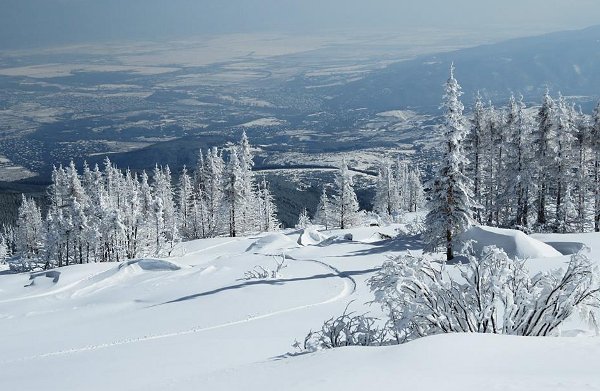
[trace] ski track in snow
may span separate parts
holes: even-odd
[[[106,272],[112,269],[108,269],[103,271],[96,273],[82,280],[76,281],[63,287],[46,292],[43,293],[20,297],[10,299],[0,300],[0,304],[12,302],[38,298],[50,296],[70,290],[87,281],[89,281],[97,277]],[[197,250],[184,254],[183,257],[204,252],[209,250],[223,246],[240,241],[242,239],[235,239]]]
[[[52,290],[47,292],[26,296],[9,299],[4,300],[0,300],[0,304],[31,299],[44,297],[51,296],[56,294],[65,292],[71,289],[76,287],[81,284],[91,280],[112,269],[108,269],[91,275],[81,280],[76,281],[69,284],[63,287]]]
[[[197,250],[189,252],[184,253],[181,258],[184,258],[191,255],[200,253],[229,244],[241,241],[243,239],[236,239],[232,240],[217,244]]]
[[[345,274],[326,262],[310,259],[295,259],[286,255],[287,259],[304,262],[313,262],[325,267],[333,272],[344,281],[344,287],[341,292],[331,298],[321,302],[303,305],[290,308],[261,315],[253,316],[244,319],[206,327],[197,326],[189,329],[167,333],[128,338],[112,342],[57,351],[19,358],[2,361],[0,365],[23,362],[92,351],[124,345],[132,344],[182,336],[225,328],[243,324],[297,311],[311,308],[332,303],[343,299],[353,294],[356,290],[356,282],[353,277]],[[83,281],[92,279],[95,275],[69,285],[70,288]],[[67,287],[59,290],[64,291]]]

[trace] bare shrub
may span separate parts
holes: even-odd
[[[385,344],[388,339],[387,336],[388,332],[386,327],[378,327],[379,319],[362,314],[358,315],[353,312],[348,312],[349,303],[342,315],[334,318],[333,317],[323,323],[320,330],[314,332],[310,331],[305,338],[302,346],[298,341],[293,345],[297,348],[306,351],[313,351],[345,346],[376,346]]]
[[[280,278],[282,270],[288,266],[285,264],[286,258],[284,254],[283,254],[279,256],[273,256],[273,259],[276,265],[275,269],[266,270],[263,266],[257,265],[251,270],[245,272],[241,280],[266,279],[273,279]]]

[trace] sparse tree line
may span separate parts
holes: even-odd
[[[73,162],[67,167],[54,167],[48,194],[50,205],[45,217],[33,199],[23,196],[16,227],[4,227],[0,235],[0,260],[12,257],[11,265],[16,269],[23,270],[92,262],[115,262],[147,256],[169,256],[180,241],[221,236],[241,236],[251,233],[272,231],[280,228],[273,196],[265,178],[258,180],[254,174],[252,150],[245,132],[240,142],[229,148],[212,148],[204,153],[200,151],[198,162],[192,176],[184,166],[175,184],[169,167],[156,166],[150,175],[144,171],[140,174],[118,169],[107,157],[102,168],[84,164],[80,173]],[[415,211],[423,201],[419,170],[411,168],[406,162],[398,160],[393,164],[387,161],[382,163],[377,181],[374,208],[384,222],[396,221],[403,211]],[[350,169],[344,158],[337,172],[330,194],[324,189],[315,215],[312,221],[306,213],[300,218],[302,227],[315,223],[328,228],[349,228],[364,223],[364,211],[360,210]]]
[[[17,261],[10,264],[18,269],[61,266],[77,263],[119,261],[147,256],[168,256],[180,241],[228,235],[238,236],[253,232],[271,231],[279,227],[272,195],[265,179],[257,181],[252,170],[252,155],[250,145],[245,133],[240,142],[229,149],[210,148],[205,156],[201,153],[195,173],[192,177],[184,167],[175,186],[169,167],[156,166],[150,176],[145,171],[140,174],[118,169],[107,157],[102,168],[96,166],[92,169],[85,163],[80,174],[73,162],[67,167],[54,168],[48,193],[50,204],[46,217],[32,199],[23,198],[15,227],[5,227],[0,235],[0,260],[12,255]],[[223,160],[226,153],[228,161]]]
[[[398,158],[393,164],[389,159],[384,159],[379,163],[378,174],[375,186],[375,195],[373,201],[373,211],[376,217],[383,223],[398,222],[404,212],[414,212],[423,205],[424,199],[419,169]],[[313,223],[323,226],[327,229],[336,228],[346,229],[362,224],[365,220],[365,212],[360,210],[354,187],[353,176],[344,157],[332,183],[330,195],[324,186],[314,217],[311,221],[306,211],[302,211],[299,217],[297,227],[303,228]]]

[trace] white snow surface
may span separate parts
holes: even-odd
[[[382,316],[376,307],[363,304],[374,298],[365,283],[388,257],[409,250],[419,253],[420,239],[414,236],[380,239],[395,233],[399,226],[330,231],[320,235],[339,238],[351,233],[353,240],[332,240],[325,244],[298,246],[301,231],[294,230],[241,238],[216,238],[183,243],[170,259],[146,259],[117,264],[113,263],[73,265],[57,269],[58,275],[37,274],[31,281],[29,273],[8,274],[0,269],[0,390],[363,390],[369,388],[418,390],[579,390],[600,389],[600,341],[591,327],[575,317],[562,328],[560,337],[534,338],[470,334],[444,335],[424,338],[404,345],[380,348],[344,348],[294,356],[293,340],[302,340],[308,331],[318,329],[325,320],[340,314],[352,300],[351,310]],[[536,240],[520,234],[483,228],[485,238],[518,254],[537,254],[536,258],[527,261],[532,271],[563,267],[568,257],[549,250],[542,242],[561,243],[563,248],[591,247],[590,257],[600,264],[600,234],[562,235],[536,235]],[[286,266],[278,279],[242,280],[243,274],[257,266],[274,269],[273,255],[286,253]]]

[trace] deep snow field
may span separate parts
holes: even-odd
[[[397,225],[324,232],[325,241],[318,235],[302,238],[303,246],[297,244],[301,232],[293,230],[251,237],[206,239],[182,244],[170,259],[68,266],[47,274],[0,274],[0,390],[363,390],[376,387],[404,390],[600,390],[600,341],[594,328],[574,318],[563,327],[560,337],[534,338],[476,334],[451,334],[429,337],[399,346],[337,349],[298,355],[292,343],[303,340],[308,331],[318,329],[325,320],[342,313],[350,301],[350,310],[378,315],[378,307],[364,304],[374,298],[365,282],[387,257],[409,250],[418,252],[422,246],[418,237],[404,234],[392,239],[402,227]],[[527,257],[532,272],[563,267],[569,258],[561,253],[577,251],[583,244],[591,248],[590,257],[600,264],[600,234],[537,235],[533,238],[513,231],[479,228],[470,234],[483,243],[503,246],[509,254]],[[284,252],[287,260],[279,278],[243,280],[244,273],[259,265],[268,270],[275,268]],[[342,239],[347,232],[353,235],[352,241]]]

